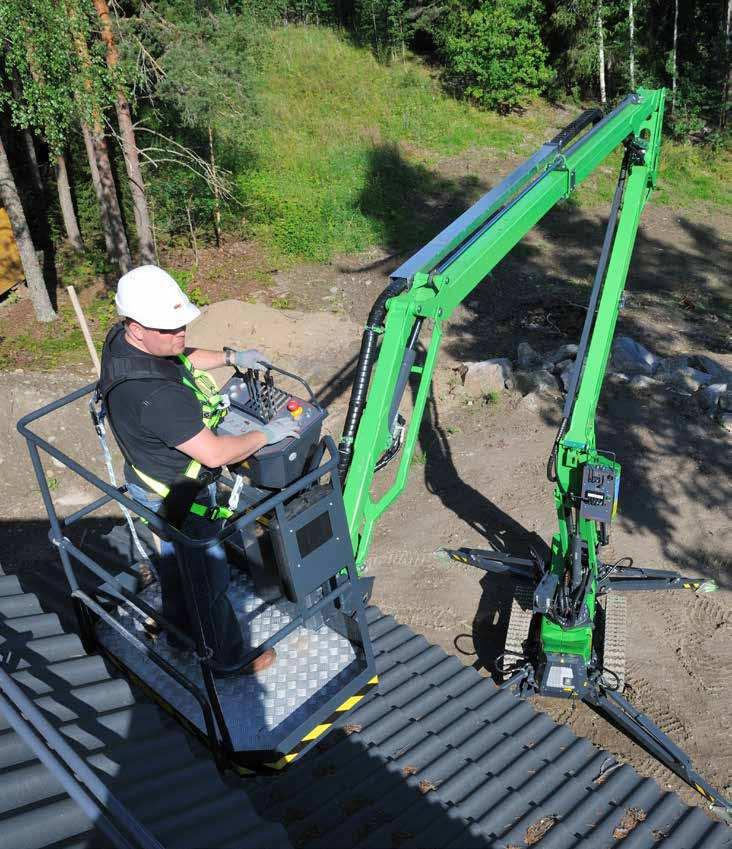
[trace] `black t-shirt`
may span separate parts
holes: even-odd
[[[204,426],[201,406],[192,390],[183,384],[161,379],[129,379],[111,389],[107,398],[107,408],[114,433],[126,456],[125,475],[127,480],[149,489],[138,477],[130,466],[130,462],[142,472],[168,486],[181,477],[191,458],[175,448],[201,431]],[[120,356],[151,357],[128,343],[120,333],[112,342],[111,352]],[[177,366],[182,377],[188,373],[177,358],[166,358]]]

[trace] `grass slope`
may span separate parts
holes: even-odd
[[[398,250],[408,249],[435,234],[436,229],[425,208],[415,217],[415,203],[460,212],[480,193],[476,174],[457,179],[448,161],[468,151],[483,153],[485,159],[494,160],[496,175],[503,174],[553,135],[558,126],[569,122],[578,109],[558,110],[539,102],[521,115],[498,116],[446,96],[432,70],[416,59],[390,65],[379,64],[369,50],[353,46],[345,37],[330,29],[294,26],[271,31],[261,53],[261,129],[255,142],[254,168],[237,177],[256,235],[277,252],[299,258],[325,262],[336,252],[354,252],[378,243]],[[663,152],[660,185],[653,202],[686,207],[703,203],[732,205],[732,159],[727,150],[716,154],[666,141]],[[619,166],[619,155],[589,178],[573,200],[584,207],[609,202]]]

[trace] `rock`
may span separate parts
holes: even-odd
[[[716,383],[700,387],[694,395],[700,408],[705,412],[711,412],[716,408],[721,395],[727,394],[727,384],[723,383]]]
[[[728,377],[729,371],[725,367],[706,355],[694,355],[689,358],[688,365],[694,368],[707,373],[716,378]]]
[[[633,390],[644,390],[662,386],[662,382],[646,375],[639,374],[634,376],[629,383],[629,387]]]
[[[574,359],[578,351],[578,346],[575,344],[566,344],[561,346],[554,352],[547,356],[548,361],[554,364],[557,364],[567,359]]]
[[[527,371],[542,364],[543,358],[525,341],[519,343],[517,351],[517,360],[519,368]]]
[[[655,374],[656,378],[669,381],[674,372],[680,369],[689,367],[690,363],[690,357],[683,355],[678,356],[674,356],[661,360],[658,368]]]
[[[718,400],[718,407],[720,411],[725,412],[732,412],[732,391],[725,391],[720,394]]]
[[[716,420],[727,432],[732,433],[732,413],[728,412],[720,412],[717,416]]]
[[[695,393],[701,386],[710,384],[712,380],[712,376],[708,373],[697,370],[691,367],[684,367],[676,370],[671,376],[669,382],[678,389],[689,394]]]
[[[556,393],[559,387],[556,378],[548,371],[543,369],[536,371],[519,371],[515,372],[515,383],[520,392],[524,395],[535,392],[547,392]]]
[[[573,368],[568,367],[561,372],[559,376],[560,383],[565,393],[569,391],[571,381],[573,372]]]
[[[629,337],[621,336],[614,341],[612,349],[612,363],[615,370],[624,372],[629,375],[641,374],[652,375],[660,366],[661,360],[639,343]]]
[[[573,360],[568,358],[561,361],[557,363],[552,364],[548,370],[552,371],[555,374],[561,374],[562,372],[572,368],[574,364]]]
[[[513,372],[511,361],[507,358],[496,358],[478,362],[466,362],[459,368],[464,388],[468,394],[477,397],[494,392],[499,392],[506,388],[513,388]]]

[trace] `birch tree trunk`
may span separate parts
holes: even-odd
[[[155,252],[149,213],[130,108],[124,93],[120,87],[117,92],[115,107],[121,136],[124,161],[129,181],[139,247],[140,260],[144,263],[155,262]],[[107,0],[92,0],[101,23],[101,36],[106,48],[106,64],[113,72],[119,62],[119,53],[115,40]]]
[[[606,95],[605,66],[604,35],[602,16],[602,0],[598,0],[597,5],[597,20],[598,42],[598,67],[599,75],[600,95],[601,103],[606,104],[607,100]]]
[[[634,9],[633,0],[629,0],[628,12],[629,22],[629,62],[630,82],[631,90],[635,91],[636,86],[635,79],[635,67],[634,44]]]
[[[671,117],[674,118],[676,100],[677,78],[677,52],[678,30],[678,22],[679,0],[675,0],[674,13],[673,39],[672,54],[672,87],[671,110]]]
[[[79,253],[84,253],[84,246],[79,227],[73,203],[65,154],[61,154],[57,157],[56,170],[56,180],[60,206],[67,238],[73,249]]]
[[[20,256],[28,288],[36,317],[40,322],[49,322],[55,320],[57,316],[53,308],[30,233],[25,215],[8,160],[3,142],[0,137],[0,198],[9,218]]]

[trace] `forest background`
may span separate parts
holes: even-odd
[[[34,349],[38,364],[53,365],[63,351],[82,344],[60,290],[61,284],[89,285],[103,279],[86,305],[100,334],[115,314],[108,295],[120,273],[141,262],[166,262],[167,252],[184,243],[194,250],[191,268],[174,270],[195,301],[207,300],[196,282],[199,249],[246,240],[257,242],[264,269],[294,261],[327,261],[339,252],[355,252],[386,242],[397,253],[412,250],[434,234],[435,226],[400,209],[398,199],[437,188],[436,160],[486,144],[508,157],[533,153],[556,120],[557,105],[568,110],[566,124],[582,106],[599,103],[608,108],[638,86],[668,86],[661,203],[730,205],[729,119],[732,0],[376,0],[172,0],[168,2],[111,2],[107,0],[4,0],[0,8],[0,198],[13,227],[36,320],[52,326],[11,334],[12,346]],[[591,205],[608,193],[610,169],[583,188],[571,202]]]

